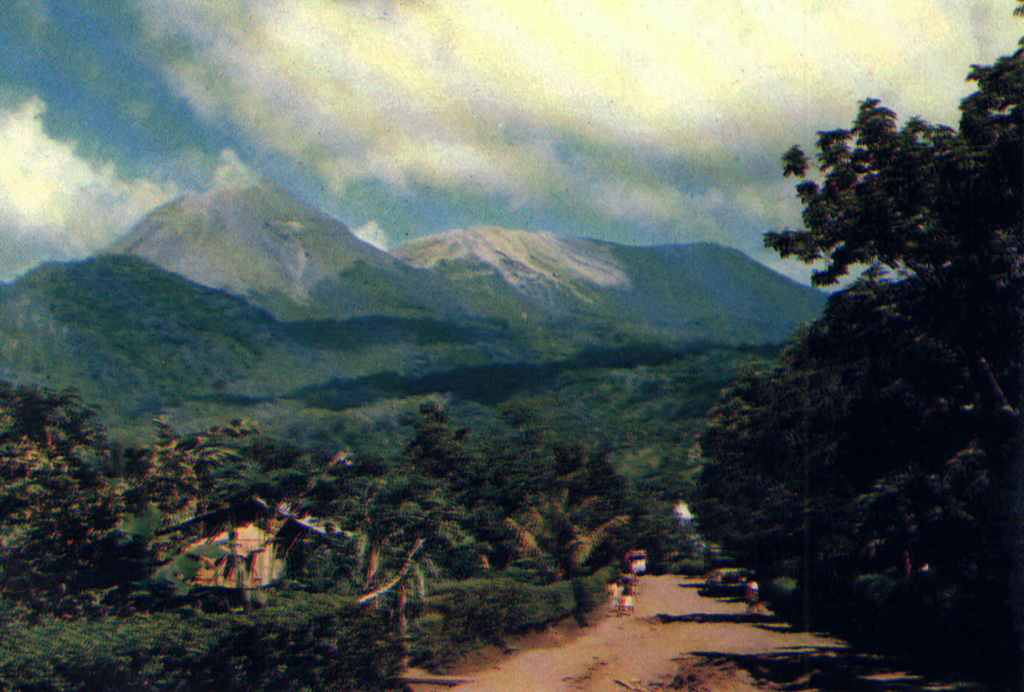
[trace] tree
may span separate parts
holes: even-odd
[[[109,475],[113,454],[102,427],[94,421],[94,412],[81,404],[73,393],[0,384],[0,592],[34,610],[74,614],[101,609],[105,595],[137,576],[140,565],[136,552],[124,542],[119,526],[124,503],[122,479]]]
[[[579,576],[593,553],[609,537],[612,530],[627,523],[630,517],[624,515],[614,516],[593,527],[587,527],[578,523],[579,519],[599,498],[593,495],[573,506],[569,505],[570,490],[566,487],[556,496],[545,497],[527,511],[519,520],[507,517],[506,524],[514,532],[521,555],[540,559],[548,565],[557,580]]]
[[[358,523],[353,532],[356,541],[355,564],[352,573],[360,594],[358,602],[387,607],[391,613],[398,635],[404,640],[408,627],[408,610],[410,595],[418,596],[420,604],[425,603],[428,577],[440,573],[435,557],[452,546],[470,539],[460,525],[464,515],[459,507],[452,502],[444,486],[431,487],[420,478],[392,475],[378,480],[369,486],[365,495],[360,499],[361,511]]]
[[[1020,382],[1004,382],[1019,359],[1020,341],[1005,338],[1007,319],[1018,325],[1023,295],[1019,278],[1024,250],[1022,185],[1024,164],[1020,102],[1024,91],[1024,52],[1023,48],[987,67],[974,66],[968,78],[980,88],[962,102],[959,131],[913,119],[899,128],[896,114],[873,99],[863,101],[852,128],[819,133],[817,163],[824,180],[817,182],[808,177],[809,162],[798,146],[783,156],[784,175],[801,178],[796,190],[804,206],[804,230],[766,233],[765,244],[785,257],[794,256],[806,262],[824,260],[824,269],[814,272],[813,283],[830,286],[856,267],[867,268],[862,280],[888,284],[889,304],[909,315],[917,327],[956,350],[975,378],[974,391],[1010,415],[1016,414],[1013,401]]]
[[[765,234],[766,245],[784,256],[823,264],[813,275],[815,285],[833,286],[850,273],[859,275],[831,296],[822,318],[802,332],[783,355],[781,367],[740,378],[716,409],[701,443],[708,462],[702,477],[698,513],[710,535],[725,541],[776,574],[791,574],[801,560],[801,541],[805,539],[815,590],[833,597],[815,606],[824,621],[841,628],[857,621],[857,585],[876,577],[894,585],[881,609],[892,643],[910,647],[927,633],[946,632],[945,640],[927,650],[939,659],[954,648],[961,658],[1017,663],[1006,603],[1012,601],[1009,545],[1020,545],[1020,523],[1014,508],[1019,480],[1019,407],[1024,390],[1021,330],[1024,304],[1024,52],[1024,47],[990,66],[974,67],[969,76],[979,89],[963,101],[957,130],[912,119],[901,125],[897,115],[872,98],[862,102],[851,127],[819,133],[814,163],[796,146],[782,157],[783,174],[796,177],[805,228]]]

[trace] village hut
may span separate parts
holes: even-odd
[[[185,541],[174,558],[158,570],[158,575],[188,590],[195,588],[229,589],[247,591],[261,589],[279,582],[285,574],[288,554],[297,543],[307,537],[327,537],[341,533],[329,523],[294,511],[286,502],[273,507],[257,496],[245,501],[204,513],[189,520],[163,530],[160,534],[181,534]]]

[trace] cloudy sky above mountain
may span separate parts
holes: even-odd
[[[79,257],[104,246],[149,209],[186,191],[261,180],[284,186],[385,246],[427,233],[478,224],[556,231],[632,244],[711,240],[733,246],[794,276],[804,276],[802,267],[778,262],[761,248],[762,232],[800,222],[791,184],[780,177],[779,156],[793,143],[812,144],[816,130],[846,126],[862,98],[877,97],[901,114],[955,125],[958,101],[972,89],[964,80],[970,64],[988,62],[1013,50],[1024,26],[1012,17],[1013,0],[735,0],[607,0],[216,0],[102,0],[5,0],[0,6],[0,278],[7,280],[43,260]]]

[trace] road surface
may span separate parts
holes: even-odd
[[[745,604],[698,596],[699,581],[675,576],[644,577],[634,616],[617,616],[602,612],[590,627],[541,637],[538,647],[517,652],[477,669],[464,667],[449,676],[473,680],[453,688],[419,684],[412,688],[417,692],[454,689],[458,692],[536,692],[670,689],[675,680],[676,689],[742,691],[758,689],[749,675],[739,668],[704,665],[688,674],[685,669],[692,652],[723,654],[760,654],[801,647],[828,648],[843,647],[842,642],[809,634],[791,633],[782,624],[728,622],[729,618],[744,619]],[[685,621],[663,622],[659,615],[700,618],[701,622]],[[695,680],[679,687],[690,673]]]
[[[788,689],[834,691],[853,689],[910,692],[978,692],[984,688],[968,682],[941,682],[903,671],[894,660],[858,652],[839,640],[813,634],[792,632],[788,626],[767,616],[749,616],[743,603],[698,596],[700,581],[674,576],[644,577],[634,616],[616,616],[606,612],[595,614],[592,626],[581,628],[564,624],[545,633],[525,637],[520,643],[521,650],[508,655],[497,654],[466,663],[446,677],[467,680],[453,687],[425,684],[412,685],[413,692],[607,692],[671,690],[690,692],[745,692]]]

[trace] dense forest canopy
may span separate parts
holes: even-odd
[[[300,447],[265,436],[244,420],[185,435],[158,419],[153,443],[130,448],[110,440],[94,412],[69,393],[0,384],[0,636],[17,644],[0,652],[0,681],[33,689],[148,688],[158,684],[181,690],[226,684],[233,689],[384,689],[393,684],[402,659],[441,666],[473,647],[574,614],[580,620],[603,599],[605,584],[626,549],[640,543],[661,563],[684,550],[689,539],[671,515],[668,499],[632,487],[610,464],[606,453],[550,433],[540,413],[521,406],[510,412],[506,434],[485,440],[454,426],[442,405],[429,402],[406,421],[406,443],[395,457]],[[259,551],[242,552],[237,546],[250,539],[266,540]]]
[[[814,265],[816,285],[844,285],[831,296],[823,317],[803,331],[785,353],[781,366],[749,373],[734,384],[716,410],[701,442],[706,461],[698,510],[704,528],[783,585],[799,582],[804,612],[795,616],[845,632],[872,644],[917,649],[939,663],[953,650],[961,660],[997,662],[996,670],[1012,675],[1019,665],[1020,575],[1013,569],[1021,554],[1020,427],[1024,236],[1024,48],[987,66],[975,66],[968,75],[978,90],[962,101],[960,126],[955,129],[913,118],[904,122],[876,99],[863,100],[851,127],[819,133],[813,160],[797,146],[783,156],[784,175],[796,177],[805,228],[766,234],[766,246]]]

